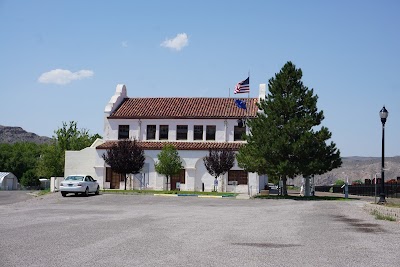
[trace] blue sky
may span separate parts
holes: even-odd
[[[129,97],[171,97],[175,96],[212,97],[227,97],[238,81],[245,79],[250,70],[250,97],[258,97],[258,84],[268,82],[288,60],[303,70],[303,82],[319,96],[318,108],[324,111],[325,119],[322,124],[332,132],[332,139],[341,151],[342,156],[381,156],[382,127],[378,113],[384,104],[390,113],[385,130],[386,156],[400,155],[400,78],[400,1],[394,1],[235,1],[151,1],[44,1],[0,0],[0,71],[0,96],[1,106],[0,125],[19,126],[30,132],[51,137],[56,129],[62,126],[62,122],[77,121],[79,128],[86,128],[93,134],[103,132],[103,111],[119,83],[126,84]]]

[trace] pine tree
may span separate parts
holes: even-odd
[[[317,102],[318,96],[314,94],[313,89],[308,89],[301,80],[302,76],[302,69],[297,69],[291,62],[287,62],[276,76],[270,79],[268,86],[269,92],[265,100],[260,101],[259,109],[264,112],[259,112],[256,118],[248,122],[250,129],[250,134],[246,136],[247,144],[240,149],[237,158],[240,167],[250,171],[266,174],[273,179],[281,179],[283,183],[283,194],[287,196],[286,179],[299,175],[309,176],[315,174],[321,174],[341,166],[340,152],[332,141],[328,146],[327,141],[331,138],[331,134],[327,128],[323,126],[316,130],[324,118],[323,111],[317,111]]]

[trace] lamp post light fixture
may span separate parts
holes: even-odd
[[[383,107],[379,113],[381,119],[382,125],[382,155],[381,174],[381,189],[379,203],[384,203],[386,202],[385,197],[385,191],[384,172],[384,136],[385,124],[388,116],[388,112],[385,107],[384,105]]]

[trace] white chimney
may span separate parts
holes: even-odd
[[[266,84],[260,84],[259,87],[259,101],[260,99],[265,100],[266,96]]]

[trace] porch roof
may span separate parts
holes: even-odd
[[[138,146],[144,150],[161,150],[165,145],[170,144],[174,146],[178,150],[198,150],[221,149],[226,149],[239,150],[240,147],[246,143],[242,142],[205,142],[201,141],[195,142],[186,142],[182,141],[178,142],[162,141],[137,141]],[[96,149],[109,149],[119,141],[117,140],[113,141],[108,141],[96,147]]]

